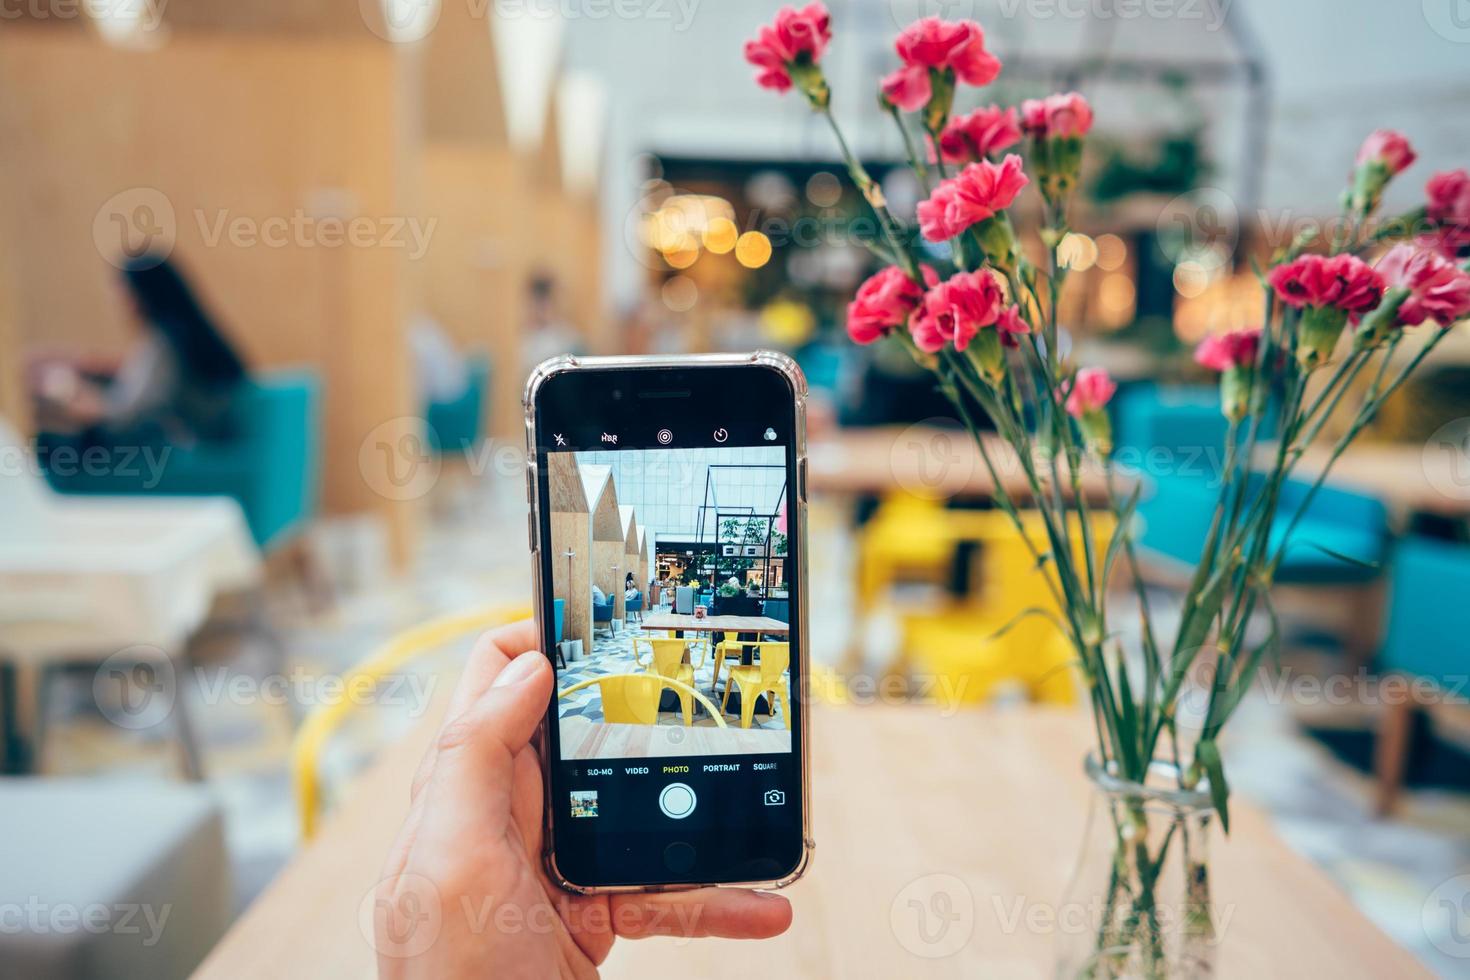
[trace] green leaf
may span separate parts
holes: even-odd
[[[1213,740],[1201,740],[1196,747],[1196,760],[1202,766],[1209,781],[1212,802],[1220,816],[1222,828],[1228,836],[1229,830],[1228,803],[1229,788],[1224,775],[1223,764],[1217,745]]]
[[[1119,511],[1114,532],[1106,551],[1103,566],[1101,580],[1105,589],[1111,580],[1111,575],[1114,564],[1126,541],[1126,537],[1131,531],[1131,520],[1139,502],[1142,486],[1139,482],[1134,488],[1123,508]]]
[[[1374,561],[1367,561],[1347,555],[1313,541],[1303,541],[1302,543],[1323,553],[1339,561],[1369,570],[1381,570],[1381,563]]]
[[[1199,594],[1194,610],[1186,609],[1185,618],[1176,642],[1171,663],[1171,673],[1166,690],[1165,703],[1171,702],[1181,686],[1210,628],[1222,605],[1230,579],[1230,566],[1227,562],[1205,585]]]
[[[998,629],[987,637],[988,640],[995,640],[1001,638],[1026,619],[1033,617],[1041,617],[1052,623],[1063,635],[1069,635],[1065,626],[1054,612],[1040,607],[1028,607],[1013,617]]]

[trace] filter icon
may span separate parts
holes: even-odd
[[[767,441],[776,441],[777,435],[773,428],[767,428],[764,433],[764,439]]]

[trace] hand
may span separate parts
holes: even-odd
[[[540,760],[531,742],[551,697],[552,673],[547,658],[535,649],[539,636],[529,620],[486,634],[478,643],[446,715],[446,721],[413,782],[410,811],[389,855],[373,908],[380,977],[594,977],[617,936],[636,938],[656,935],[767,938],[783,933],[792,919],[786,898],[747,890],[712,888],[666,893],[578,896],[561,891],[546,878],[541,862],[543,792]]]

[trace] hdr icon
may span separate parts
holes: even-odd
[[[618,441],[617,435],[611,434],[604,432],[601,436],[601,441],[604,443],[616,445]]]

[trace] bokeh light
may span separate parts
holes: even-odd
[[[741,265],[751,269],[761,268],[771,259],[772,247],[769,238],[761,232],[752,230],[740,235],[735,247],[735,256]]]
[[[669,279],[662,285],[661,296],[666,307],[675,312],[687,312],[695,306],[699,297],[699,290],[697,284],[688,277],[680,275]]]
[[[739,236],[739,229],[732,219],[724,217],[715,217],[704,231],[702,237],[704,247],[713,254],[725,254],[731,251],[735,246]]]

